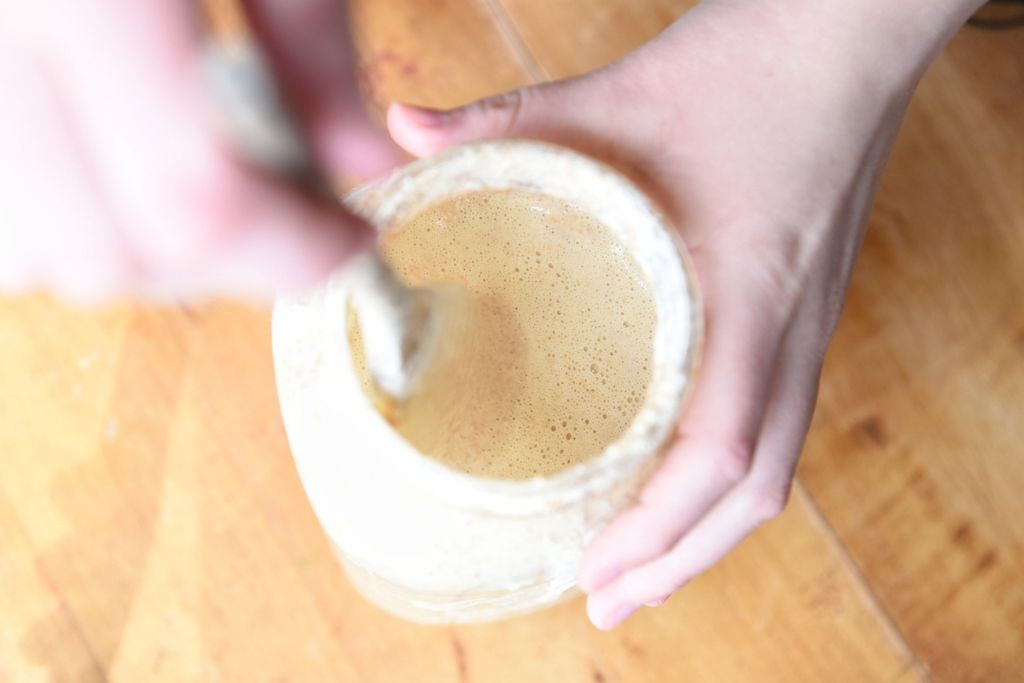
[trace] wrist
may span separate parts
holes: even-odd
[[[890,71],[895,77],[904,79],[905,84],[913,87],[945,46],[976,10],[984,4],[984,0],[858,0],[852,3],[835,0],[826,0],[821,3],[824,10],[831,13],[839,30],[843,30],[842,15],[851,12],[855,15],[856,30],[851,37],[860,44],[851,47],[861,50],[856,54],[880,71]]]
[[[866,122],[902,110],[927,67],[983,0],[748,0],[705,0],[630,59],[632,76],[642,81],[653,74],[653,90],[687,72],[698,79],[708,77],[725,64],[776,85],[775,91],[821,103],[833,103],[832,110],[844,110]]]
[[[838,60],[853,73],[869,74],[897,89],[913,88],[933,60],[971,15],[984,4],[984,0],[784,0],[705,0],[706,4],[726,4],[738,9],[745,7],[760,14],[768,32],[778,27],[781,35],[795,41],[804,41],[818,49],[810,54],[820,54],[827,64],[833,59]]]

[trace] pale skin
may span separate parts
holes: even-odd
[[[578,574],[591,621],[601,629],[614,628],[643,605],[657,606],[784,508],[815,403],[822,360],[840,312],[876,186],[913,89],[929,62],[979,4],[979,0],[775,0],[707,0],[650,43],[606,69],[574,79],[533,87],[446,112],[393,104],[387,115],[392,139],[413,155],[426,155],[457,143],[489,137],[532,137],[574,146],[624,168],[650,191],[677,224],[697,269],[706,308],[706,338],[701,373],[673,445],[636,506],[616,520],[587,550]],[[262,295],[315,283],[366,243],[367,228],[335,206],[315,202],[248,169],[232,156],[203,112],[203,99],[192,70],[197,47],[181,5],[163,0],[79,4],[48,0],[0,6],[0,72],[8,97],[0,114],[0,148],[15,152],[0,174],[0,289],[13,292],[42,286],[79,301],[126,293],[172,296]],[[258,2],[274,31],[266,38],[279,47],[283,74],[300,97],[302,117],[322,163],[339,177],[370,177],[401,163],[401,154],[389,138],[370,124],[358,101],[337,3]],[[61,25],[44,19],[64,12]]]

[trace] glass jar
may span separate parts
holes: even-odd
[[[370,600],[394,614],[413,621],[451,623],[493,620],[548,606],[573,593],[577,568],[584,549],[613,518],[632,504],[660,458],[676,422],[691,381],[701,337],[701,308],[695,278],[676,234],[647,196],[614,170],[573,151],[542,143],[510,140],[472,143],[414,163],[349,195],[345,204],[382,230],[401,225],[431,205],[463,193],[487,189],[523,189],[555,196],[600,220],[634,258],[650,285],[658,318],[653,338],[651,382],[635,417],[624,433],[594,458],[547,477],[524,480],[499,480],[466,475],[419,453],[391,428],[363,393],[353,365],[347,332],[348,291],[344,269],[314,292],[279,299],[273,315],[273,343],[279,397],[290,444],[303,483],[316,514],[354,584]]]

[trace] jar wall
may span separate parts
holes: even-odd
[[[633,503],[671,434],[692,374],[700,338],[700,308],[693,273],[668,225],[642,192],[612,170],[575,153],[539,143],[499,141],[453,149],[436,158],[417,162],[350,197],[349,205],[377,226],[397,225],[426,205],[457,193],[491,187],[526,187],[571,201],[608,223],[651,280],[658,317],[651,386],[631,426],[598,457],[550,477],[521,481],[483,479],[452,470],[420,454],[392,430],[362,393],[349,350],[346,329],[348,294],[343,271],[313,293],[281,299],[275,307],[273,338],[279,397],[293,455],[312,506],[354,584],[367,598],[400,617],[423,622],[465,622],[498,619],[551,605],[572,593],[580,557],[588,544],[615,516]]]

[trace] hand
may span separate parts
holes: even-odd
[[[119,293],[189,296],[217,294],[268,295],[277,289],[308,285],[325,275],[370,235],[368,228],[330,201],[316,202],[240,163],[210,123],[198,63],[201,47],[198,17],[187,12],[194,4],[168,0],[68,2],[43,0],[0,5],[0,81],[5,96],[0,118],[0,293],[43,286],[75,300],[92,300]],[[260,26],[274,27],[263,36],[291,90],[318,157],[330,171],[355,177],[375,175],[401,162],[403,155],[369,121],[358,98],[347,41],[344,4],[325,0],[251,2]]]
[[[922,4],[917,15],[901,2],[896,31],[876,30],[873,3],[854,3],[868,15],[861,17],[848,4],[785,2],[707,2],[680,20],[665,34],[613,66],[581,78],[524,89],[445,113],[395,104],[388,114],[389,127],[396,142],[420,156],[469,139],[531,136],[573,146],[625,169],[645,185],[673,217],[694,260],[706,305],[706,343],[696,389],[665,462],[643,490],[639,503],[611,524],[588,549],[579,571],[579,584],[588,595],[589,618],[600,628],[614,628],[641,605],[656,605],[721,558],[754,529],[783,510],[813,411],[823,357],[839,315],[877,183],[915,82],[964,9],[947,12],[943,24]],[[922,36],[918,47],[898,33],[916,25]]]

